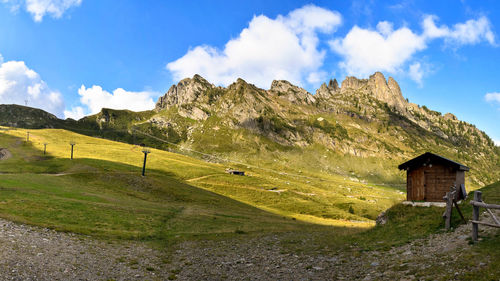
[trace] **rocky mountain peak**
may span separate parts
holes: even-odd
[[[326,99],[328,99],[337,93],[341,91],[340,90],[338,83],[336,79],[330,79],[328,85],[325,83],[324,82],[316,92],[316,96],[319,97]]]
[[[359,79],[355,77],[351,76],[347,76],[341,84],[341,91],[344,92],[350,89],[356,90],[366,85],[367,81],[366,79]]]
[[[444,116],[445,121],[446,120],[450,120],[457,121],[458,119],[454,114],[450,113],[446,113]]]
[[[289,82],[285,80],[274,80],[271,84],[271,89],[269,89],[269,92],[273,93],[286,99],[292,103],[299,104],[303,103],[310,104],[316,102],[316,100],[313,95],[304,89],[300,87],[296,86]]]
[[[207,90],[215,87],[215,86],[199,75],[195,74],[192,78],[186,78],[182,80],[176,85],[172,85],[165,95],[159,98],[156,104],[156,110],[160,110],[175,105],[179,105],[188,104],[196,101],[199,96]]]
[[[378,100],[385,102],[390,106],[394,106],[399,112],[404,112],[406,108],[406,102],[403,97],[399,85],[391,76],[387,82],[384,76],[381,72],[377,72],[370,76],[368,82],[368,86],[371,91]]]
[[[375,72],[368,80],[368,87],[376,98],[381,101],[385,102],[389,105],[397,109],[398,111],[403,112],[406,110],[406,102],[402,94],[398,84],[391,76],[387,82],[384,76],[381,72]]]
[[[252,85],[246,82],[246,81],[241,78],[237,78],[238,79],[226,88],[230,90],[235,89],[245,88]]]
[[[328,86],[328,88],[334,91],[338,91],[340,89],[338,83],[336,79],[330,79]]]
[[[291,102],[297,104],[303,103],[310,104],[314,103],[316,100],[313,95],[304,89],[300,87],[296,86],[285,80],[274,80],[271,85],[269,92],[285,98]]]

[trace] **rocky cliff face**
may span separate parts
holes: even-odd
[[[469,177],[478,186],[500,179],[500,150],[484,132],[448,113],[443,115],[426,107],[407,102],[403,97],[398,83],[392,78],[387,79],[380,73],[375,73],[366,80],[348,76],[340,85],[335,78],[321,85],[314,95],[301,88],[283,80],[273,81],[269,90],[261,89],[240,79],[227,87],[217,87],[198,75],[184,79],[172,87],[158,101],[154,111],[136,112],[103,109],[100,113],[78,121],[68,120],[64,121],[42,111],[19,106],[0,106],[0,119],[3,125],[26,127],[50,127],[73,128],[78,132],[96,134],[111,139],[137,143],[137,141],[165,149],[175,148],[162,140],[209,154],[213,153],[225,157],[236,157],[245,162],[253,158],[254,164],[272,161],[270,165],[282,160],[299,170],[308,168],[323,172],[343,174],[347,171],[358,171],[368,177],[377,174],[390,174],[392,178],[402,178],[395,166],[403,161],[427,151],[431,151],[462,163],[472,168]],[[155,137],[151,139],[133,133],[139,130]],[[381,163],[372,170],[365,168],[376,162]],[[342,159],[347,159],[342,167]]]
[[[264,92],[264,96],[277,96],[293,104],[301,105],[306,104],[314,104],[333,99],[339,94],[349,94],[353,95],[360,94],[370,95],[374,98],[394,108],[401,113],[406,113],[408,105],[402,95],[401,89],[396,81],[391,76],[387,81],[381,72],[377,72],[368,79],[359,79],[355,77],[347,77],[342,83],[340,88],[336,79],[329,81],[328,85],[324,82],[316,92],[316,95],[312,95],[306,90],[300,87],[296,86],[285,80],[276,80],[272,82],[271,88],[267,91],[254,87],[255,92]],[[191,108],[195,106],[191,113],[182,111],[182,114],[197,120],[201,119],[205,119],[209,116],[201,113],[210,109],[206,106],[215,102],[229,91],[242,88],[237,85],[248,85],[244,80],[240,79],[227,88],[216,87],[199,75],[196,75],[192,78],[187,78],[172,86],[164,96],[160,97],[156,105],[156,111],[175,106],[179,106],[190,105]]]
[[[376,99],[389,105],[401,113],[407,112],[406,111],[407,104],[403,96],[398,84],[391,76],[387,82],[382,73],[376,72],[367,79],[359,79],[355,77],[347,77],[342,83],[340,89],[336,80],[330,81],[329,85],[323,84],[316,92],[317,96],[327,100],[339,93],[344,94],[360,94],[371,95]]]
[[[316,102],[316,100],[314,96],[304,89],[297,86],[293,85],[289,82],[284,80],[274,80],[271,85],[269,92],[276,95],[281,96],[286,99],[292,103],[297,104],[312,104]]]
[[[198,97],[203,96],[207,90],[211,89],[216,87],[202,77],[196,74],[193,78],[187,78],[182,80],[176,85],[172,85],[171,87],[164,96],[160,97],[156,105],[156,110],[160,110],[171,106],[178,105],[191,104],[197,101]]]
[[[240,79],[226,88],[214,86],[198,75],[183,80],[170,88],[168,92],[157,101],[156,112],[174,112],[182,117],[200,121],[183,130],[177,134],[186,136],[185,142],[199,149],[206,150],[212,145],[217,152],[226,149],[219,143],[229,141],[234,145],[260,151],[263,143],[269,142],[284,147],[297,147],[304,149],[312,145],[325,147],[327,150],[362,158],[407,159],[421,152],[432,151],[465,163],[473,167],[486,167],[500,158],[491,139],[483,132],[471,125],[461,121],[451,114],[443,114],[406,101],[398,84],[391,76],[387,81],[382,73],[376,72],[367,79],[359,79],[355,77],[347,77],[339,84],[335,78],[321,85],[314,96],[304,89],[283,80],[273,81],[269,90],[261,89]],[[155,126],[160,126],[157,120],[161,119],[163,124],[175,124],[174,117],[161,116],[152,118]]]

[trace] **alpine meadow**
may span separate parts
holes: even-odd
[[[500,97],[494,66],[498,59],[496,3],[447,3],[451,10],[419,1],[385,1],[375,5],[371,1],[259,3],[204,1],[197,3],[100,3],[90,0],[52,1],[6,1],[0,2],[0,246],[0,280],[498,280],[500,273],[500,156],[498,128]]]

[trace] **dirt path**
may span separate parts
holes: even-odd
[[[212,174],[199,177],[188,179],[186,180],[187,182],[196,181],[207,178],[215,176],[218,176],[222,174],[219,173],[217,174]]]
[[[169,253],[153,249],[141,243],[125,242],[103,242],[84,236],[58,232],[51,230],[14,223],[0,219],[0,280],[165,280],[169,279],[188,280],[413,280],[424,279],[438,280],[447,273],[458,278],[465,272],[452,265],[472,247],[467,240],[470,234],[470,225],[461,226],[453,232],[438,234],[383,252],[372,251],[362,252],[354,247],[341,251],[331,251],[323,248],[319,253],[308,254],[292,252],[286,246],[287,234],[260,236],[243,235],[230,239],[183,242],[170,249]],[[483,236],[496,229],[483,227]],[[311,243],[307,238],[299,243]],[[438,266],[437,271],[428,269]]]
[[[109,243],[95,240],[84,236],[58,232],[52,230],[19,224],[0,219],[0,280],[106,280],[110,278],[118,280],[143,280],[154,279],[159,275],[166,275],[168,270],[164,266],[162,253],[138,243]]]
[[[470,224],[461,226],[454,232],[433,235],[424,239],[416,240],[409,244],[383,252],[371,251],[362,252],[354,248],[347,251],[333,251],[327,254],[311,254],[289,253],[283,250],[282,243],[283,237],[271,236],[245,241],[238,240],[222,242],[216,245],[212,242],[185,243],[181,250],[177,250],[177,258],[184,262],[177,262],[176,267],[180,270],[179,279],[184,280],[218,280],[222,279],[233,280],[439,280],[450,275],[459,279],[463,274],[467,273],[466,269],[457,268],[455,264],[458,259],[472,247],[468,242],[470,235],[471,227]],[[492,228],[483,228],[482,236],[496,230]],[[477,266],[487,266],[486,262],[480,261]],[[306,239],[303,243],[310,243]],[[428,269],[434,266],[432,270]]]

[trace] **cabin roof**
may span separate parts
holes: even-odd
[[[460,163],[456,162],[444,157],[430,152],[427,152],[423,154],[406,162],[399,165],[398,168],[401,170],[405,170],[409,168],[419,167],[426,163],[439,163],[456,168],[458,170],[465,171],[469,171],[468,167]]]

